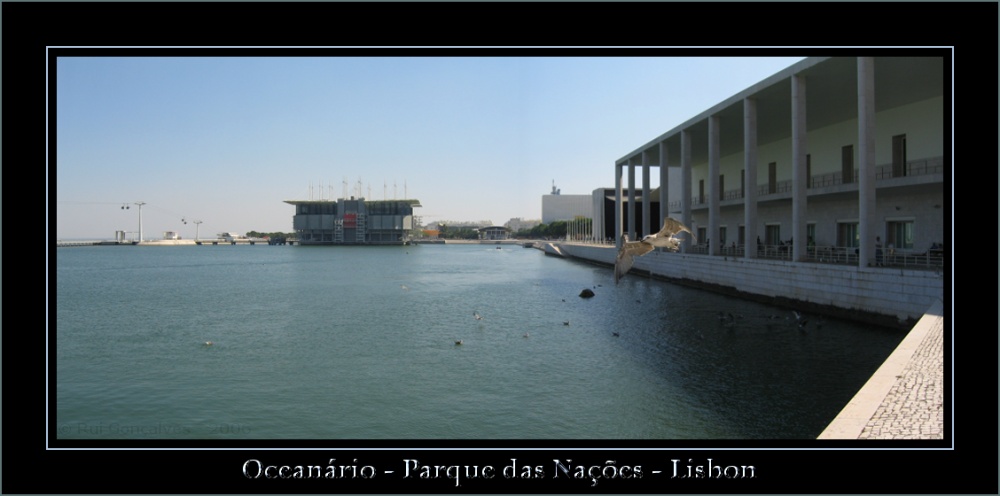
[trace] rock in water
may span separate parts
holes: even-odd
[[[590,289],[583,289],[579,295],[579,297],[584,298],[589,298],[595,296],[595,293]]]

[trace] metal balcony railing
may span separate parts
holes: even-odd
[[[876,167],[875,176],[877,181],[889,179],[896,177],[909,177],[944,173],[943,157],[933,157],[925,159],[908,162],[903,175],[899,176],[894,175],[892,165],[884,165]],[[808,189],[825,188],[844,184],[857,183],[859,169],[853,169],[851,177],[846,180],[841,172],[814,175],[809,178]],[[758,198],[764,198],[770,195],[790,193],[792,189],[792,180],[785,180],[769,184],[757,185],[757,192]],[[742,188],[722,192],[722,201],[740,199],[745,196]],[[710,200],[710,195],[692,197],[690,206],[694,207],[706,205]],[[682,201],[671,201],[668,205],[670,209],[681,209]]]
[[[929,270],[942,270],[946,256],[943,249],[936,248],[921,252],[909,250],[884,250],[881,259],[882,266],[887,268]],[[817,245],[808,248],[803,262],[838,265],[857,266],[859,262],[859,256],[855,247],[843,247],[823,245]],[[778,245],[760,245],[756,246],[758,259],[791,261],[793,244],[780,244]],[[571,236],[561,241],[577,244],[611,246],[615,245],[615,239],[596,239],[586,236]],[[719,256],[742,258],[745,254],[745,246],[730,244],[720,248]],[[708,246],[704,243],[690,245],[684,253],[696,255],[708,255]]]
[[[939,269],[943,267],[945,260],[944,250],[935,249],[920,253],[910,251],[894,250],[884,250],[880,261],[883,267],[889,267],[915,269]],[[804,261],[814,263],[853,265],[858,265],[858,254],[855,247],[818,246],[808,247]],[[792,260],[792,245],[787,243],[782,245],[757,245],[757,259],[786,260]],[[744,257],[744,245],[729,245],[720,249],[719,256]],[[708,246],[702,243],[690,247],[686,253],[708,255]]]

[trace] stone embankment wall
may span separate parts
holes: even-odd
[[[629,276],[652,276],[678,283],[761,301],[890,326],[909,329],[937,299],[944,300],[944,277],[942,271],[889,268],[866,268],[838,265],[700,255],[654,251],[636,259]],[[546,253],[571,257],[613,267],[616,253],[614,247],[562,243],[554,244],[544,247]]]

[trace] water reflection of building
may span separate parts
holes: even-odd
[[[411,199],[399,200],[367,201],[363,198],[350,197],[349,199],[342,198],[337,201],[325,200],[288,200],[284,202],[295,206],[295,213],[293,217],[293,226],[301,245],[386,244],[403,244],[409,241],[411,231],[414,227],[413,216],[413,208],[421,206],[418,200]]]

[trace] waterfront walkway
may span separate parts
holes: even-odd
[[[882,365],[818,438],[821,439],[944,439],[944,409],[943,402],[944,374],[944,326],[943,303],[939,300],[934,303]]]

